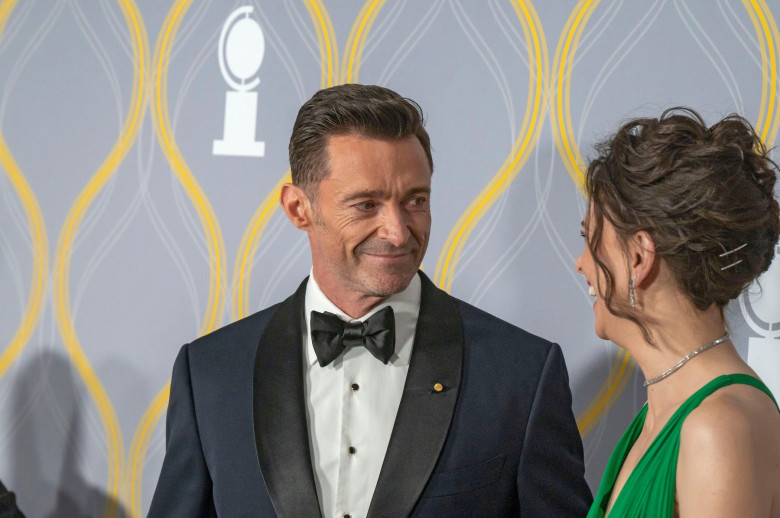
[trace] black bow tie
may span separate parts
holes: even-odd
[[[325,367],[336,359],[347,346],[363,346],[376,358],[386,365],[394,352],[395,342],[395,335],[394,314],[391,306],[387,306],[364,321],[351,323],[341,320],[338,316],[328,312],[322,313],[315,311],[311,311],[311,334],[313,347],[317,356],[320,366]]]

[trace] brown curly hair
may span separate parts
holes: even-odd
[[[774,193],[778,167],[768,156],[768,151],[751,126],[743,117],[732,114],[708,128],[699,114],[688,108],[679,107],[664,111],[660,118],[637,118],[623,125],[613,137],[596,146],[599,156],[588,165],[585,185],[592,212],[586,223],[589,231],[588,246],[596,264],[606,278],[605,303],[611,313],[636,322],[650,342],[648,333],[628,304],[614,302],[614,277],[598,253],[605,218],[613,225],[624,251],[628,237],[645,230],[654,240],[656,255],[664,260],[669,267],[680,289],[696,308],[703,310],[714,304],[722,308],[727,302],[739,296],[755,278],[767,270],[772,260],[780,229],[780,211]]]

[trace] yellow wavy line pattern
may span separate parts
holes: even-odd
[[[364,5],[359,14],[352,28],[347,42],[346,53],[342,62],[341,83],[352,83],[358,81],[358,73],[362,58],[362,52],[372,25],[385,3],[385,0],[368,0]]]
[[[767,53],[763,52],[766,47],[766,40],[759,21],[756,15],[756,10],[749,0],[743,0],[743,3],[750,17],[757,35],[759,47],[761,50],[761,65],[762,77],[761,81],[762,89],[761,101],[759,111],[759,115],[756,124],[756,131],[761,136],[760,128],[764,126],[764,118],[763,114],[765,111],[767,103],[767,96],[768,90],[767,86],[768,80],[768,73]]]
[[[2,34],[12,11],[13,11],[17,4],[19,0],[5,0],[0,3],[0,36]]]
[[[553,68],[555,72],[553,88],[554,97],[551,103],[551,124],[557,148],[566,168],[575,184],[584,195],[584,173],[585,165],[576,143],[571,120],[570,100],[572,68],[577,48],[586,24],[598,4],[598,0],[581,0],[572,12],[568,19],[556,49]],[[632,375],[634,362],[630,355],[620,348],[608,376],[592,401],[576,419],[581,434],[584,438],[611,407],[619,397]]]
[[[108,470],[107,495],[103,516],[117,517],[126,498],[129,502],[131,517],[141,517],[143,468],[152,433],[166,410],[170,391],[170,381],[163,386],[146,409],[134,433],[128,458],[115,407],[85,354],[76,331],[70,304],[70,276],[72,256],[78,231],[93,202],[116,171],[137,138],[150,92],[153,87],[153,118],[156,135],[171,168],[197,212],[207,247],[210,272],[208,300],[199,333],[204,335],[220,326],[227,297],[227,262],[224,241],[218,219],[208,199],[189,168],[175,140],[168,107],[168,74],[175,37],[193,0],[177,0],[167,14],[150,61],[147,31],[134,0],[117,0],[129,29],[133,52],[134,74],[131,102],[117,142],[71,206],[60,231],[56,247],[52,277],[54,313],[65,349],[96,405],[106,437]],[[512,183],[526,163],[539,138],[549,101],[552,127],[558,153],[574,183],[584,193],[584,161],[576,142],[571,117],[571,77],[576,51],[587,24],[600,0],[580,0],[570,15],[556,47],[551,85],[548,49],[542,25],[531,0],[510,0],[523,30],[529,58],[529,92],[520,131],[505,162],[460,217],[449,234],[438,260],[433,281],[449,293],[462,250],[479,221]],[[38,325],[45,302],[49,270],[49,244],[45,221],[37,199],[15,160],[0,129],[0,162],[24,209],[31,241],[33,266],[27,303],[20,325],[0,357],[0,379],[24,349]],[[352,27],[341,58],[333,24],[321,0],[302,0],[314,24],[320,55],[321,87],[357,80],[368,35],[386,0],[366,0]],[[753,24],[761,52],[762,93],[756,131],[767,145],[775,141],[780,124],[778,65],[780,35],[777,24],[765,0],[742,0]],[[278,208],[279,190],[291,179],[289,169],[263,200],[245,229],[233,269],[231,315],[234,320],[249,315],[249,290],[254,259],[267,226]],[[625,350],[619,349],[604,384],[576,421],[583,437],[590,433],[621,394],[633,374],[634,361]],[[0,37],[18,1],[0,0]]]
[[[106,183],[115,172],[135,140],[142,121],[146,102],[146,80],[148,64],[148,49],[146,32],[139,12],[133,0],[120,0],[119,4],[128,25],[133,48],[134,76],[131,105],[119,138],[107,157],[79,195],[67,215],[59,236],[56,252],[53,284],[54,290],[54,304],[58,327],[67,352],[97,406],[106,435],[108,454],[108,498],[102,515],[113,517],[119,514],[118,502],[122,500],[122,482],[124,470],[124,445],[117,415],[109,397],[81,347],[75,328],[71,312],[69,296],[69,277],[73,248],[78,229],[89,207]]]
[[[47,233],[44,218],[38,202],[33,192],[7,146],[3,133],[0,130],[0,164],[4,169],[23,206],[30,231],[30,238],[32,246],[32,258],[33,270],[27,304],[20,325],[0,357],[0,378],[3,377],[15,359],[20,355],[38,324],[44,304],[48,271],[48,260],[49,254]]]
[[[324,6],[320,0],[304,0],[305,5],[314,24],[315,30],[317,35],[320,52],[321,74],[321,80],[320,87],[325,88],[335,84],[339,66],[338,53],[335,31],[328,13]]]
[[[167,94],[168,69],[175,35],[192,0],[178,0],[168,13],[155,48],[154,63],[154,94],[153,117],[159,142],[172,169],[197,211],[203,229],[208,251],[210,274],[209,293],[206,312],[200,331],[201,336],[220,326],[224,305],[225,268],[226,256],[223,237],[218,220],[208,199],[190,170],[179,149],[174,137],[169,115]]]
[[[635,363],[628,352],[619,347],[617,354],[606,380],[594,398],[577,419],[578,429],[584,438],[595,426],[600,420],[605,412],[612,406],[624,389],[631,377],[631,371]]]
[[[289,168],[282,178],[265,198],[255,213],[242,239],[236,261],[233,278],[234,293],[233,300],[233,319],[237,320],[249,315],[249,293],[252,267],[252,263],[264,231],[272,216],[279,207],[279,199],[281,188],[285,183],[291,182],[291,176]]]
[[[134,518],[140,518],[142,514],[142,498],[141,485],[143,481],[143,463],[150,442],[151,434],[167,407],[170,393],[170,379],[156,396],[146,410],[141,420],[140,431],[136,431],[131,443],[130,453],[129,492],[130,516]]]
[[[581,0],[572,12],[567,21],[563,32],[557,46],[554,61],[554,98],[551,104],[551,122],[556,144],[564,164],[572,179],[584,195],[584,175],[585,163],[576,144],[576,140],[572,128],[570,104],[571,80],[572,68],[578,44],[588,20],[598,4],[600,0]]]
[[[253,260],[265,229],[271,218],[279,207],[278,201],[282,185],[291,181],[289,169],[263,201],[253,216],[243,236],[236,259],[232,281],[233,291],[232,318],[236,320],[249,315],[249,293]],[[316,31],[320,48],[321,68],[321,87],[333,86],[338,66],[338,48],[334,29],[328,12],[319,0],[305,0],[305,4],[310,15]]]
[[[761,102],[755,130],[765,144],[771,145],[775,140],[780,122],[780,111],[777,107],[778,87],[778,42],[780,42],[780,33],[775,18],[764,0],[742,0],[754,26],[761,51],[762,85]]]
[[[44,304],[47,281],[49,253],[47,232],[43,215],[37,199],[9,149],[1,129],[0,132],[0,165],[5,171],[23,206],[28,224],[32,249],[32,273],[27,303],[20,323],[9,343],[0,356],[0,378],[2,378],[27,344],[39,321]],[[9,18],[16,4],[16,0],[0,2],[0,39]]]
[[[171,53],[175,36],[193,0],[179,0],[173,6],[166,17],[155,47],[154,60],[154,103],[152,113],[158,140],[174,173],[197,211],[207,245],[210,271],[209,295],[199,335],[205,334],[217,328],[221,323],[225,299],[224,293],[226,256],[223,236],[218,220],[208,199],[190,170],[175,140],[169,114],[167,98],[167,84]],[[131,513],[133,517],[141,517],[141,485],[143,477],[143,465],[151,434],[166,409],[170,390],[170,380],[157,394],[145,412],[133,436],[129,461],[131,466],[128,479]]]
[[[509,186],[526,162],[538,139],[541,129],[547,103],[547,85],[549,77],[549,68],[547,46],[539,19],[531,1],[513,0],[512,4],[518,16],[527,42],[529,65],[529,91],[524,118],[520,132],[510,153],[501,168],[466,210],[449,234],[438,260],[434,276],[435,283],[445,291],[450,292],[454,273],[461,252],[472,231],[486,212]]]

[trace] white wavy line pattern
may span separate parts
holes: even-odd
[[[171,310],[179,321],[191,321],[191,339],[198,332],[209,283],[201,273],[211,257],[197,210],[164,157],[150,117],[142,124],[132,151],[86,212],[71,251],[77,260],[69,293],[74,321],[79,328],[91,325],[84,315],[93,302],[98,278],[135,225],[148,227],[147,246],[163,252],[175,272],[165,288],[183,293],[181,304]],[[571,203],[567,210],[584,216],[588,205],[567,175],[556,149],[552,125],[547,125],[516,183],[507,188],[475,227],[452,274],[455,295],[477,305],[488,305],[506,291],[508,278],[518,287],[535,279],[521,268],[522,258],[541,253],[554,271],[564,268],[554,288],[575,300],[578,324],[590,317],[591,298],[573,263],[582,246],[577,220],[563,226],[560,221],[561,199]],[[730,28],[717,34],[709,20],[683,0],[653,0],[640,6],[624,0],[605,0],[598,5],[579,42],[572,66],[572,89],[580,94],[573,104],[573,132],[580,143],[593,129],[593,121],[629,59],[646,50],[647,32],[664,30],[657,24],[662,14],[675,14],[686,29],[673,37],[704,54],[696,66],[720,77],[706,95],[727,95],[738,112],[750,111],[761,93],[756,77],[740,77],[734,55],[738,55],[760,75],[763,55],[749,17],[739,4],[722,0],[711,3],[707,13]],[[474,52],[457,81],[475,81],[499,108],[495,116],[507,130],[494,138],[509,150],[515,143],[524,114],[527,83],[517,84],[516,72],[529,69],[525,35],[510,1],[493,0],[477,5],[460,0],[400,1],[386,3],[367,35],[362,49],[361,82],[389,85],[409,78],[411,57],[420,54],[434,59],[448,49],[448,42],[431,42],[431,32],[447,22],[449,38],[468,44]],[[273,5],[257,0],[237,0],[230,2],[192,2],[172,44],[169,110],[174,135],[185,141],[189,128],[181,127],[202,101],[223,105],[225,88],[211,102],[196,98],[206,80],[221,84],[215,56],[223,20],[237,6],[253,4],[278,76],[262,82],[258,90],[265,102],[283,84],[301,103],[319,86],[320,54],[318,37],[304,3],[292,0]],[[79,58],[96,65],[108,94],[99,117],[118,137],[124,125],[130,88],[125,81],[135,56],[124,18],[116,4],[102,0],[95,9],[75,0],[49,2],[41,16],[41,3],[20,1],[0,38],[0,127],[13,133],[16,129],[3,127],[11,107],[25,96],[25,70],[39,64],[41,49],[64,23],[90,52]],[[106,466],[94,464],[95,458],[107,459],[105,430],[93,403],[82,404],[78,436],[74,436],[71,409],[58,407],[61,389],[73,393],[76,406],[91,400],[83,382],[74,374],[67,386],[57,387],[48,379],[55,367],[54,356],[48,356],[22,398],[13,401],[13,384],[22,368],[18,360],[0,380],[0,411],[15,405],[13,414],[0,420],[0,453],[13,449],[15,437],[25,433],[42,408],[54,436],[63,440],[78,471],[91,481],[101,478]],[[269,219],[251,265],[254,270],[250,307],[255,311],[278,301],[278,293],[308,259],[307,238],[302,231],[291,238],[289,223],[280,211]],[[0,273],[9,323],[21,317],[27,301],[27,261],[32,249],[24,208],[8,180],[0,180]],[[63,348],[52,311],[52,294],[47,292],[45,308],[23,360]],[[616,358],[614,346],[590,336],[582,340],[590,353],[585,372],[607,372]],[[586,462],[594,462],[612,447],[604,444],[614,423],[603,417],[592,430],[586,440]],[[446,172],[468,189],[479,191],[495,170]],[[560,12],[554,20],[548,5],[543,22],[550,53],[570,12]],[[162,425],[153,429],[143,461],[160,460],[165,449]],[[327,2],[325,6],[343,19],[356,16],[363,4]],[[203,122],[204,141],[186,145],[209,145],[222,129],[222,120]],[[619,403],[635,407],[644,391],[634,382]],[[345,44],[351,25],[338,22],[335,41]],[[137,409],[119,408],[123,422],[138,423]],[[423,92],[435,90],[441,79],[434,76],[419,81]],[[111,345],[90,343],[85,349],[111,357]],[[196,176],[212,174],[201,164],[187,162]],[[447,153],[448,143],[433,135],[436,149]],[[219,213],[221,225],[246,226]],[[27,171],[22,163],[21,169],[42,184],[43,171]],[[87,143],[83,151],[104,158],[105,149],[91,149]],[[293,121],[273,121],[287,134]],[[236,289],[227,274],[223,292]],[[227,264],[232,266],[237,250],[228,250]],[[637,110],[653,100],[637,99]],[[590,391],[593,380],[577,380]],[[486,157],[485,163],[496,164],[501,157]],[[257,170],[266,167],[260,159],[253,159]],[[46,222],[53,233],[61,222]],[[41,18],[32,29],[30,21],[37,13]],[[224,317],[232,313],[228,297]],[[530,294],[520,293],[517,299],[529,300]],[[122,428],[127,440],[133,430]],[[258,205],[267,193],[258,192]],[[144,478],[157,476],[146,469]],[[429,250],[430,262],[438,250]],[[340,57],[345,48],[333,49]],[[158,35],[150,34],[152,47]],[[119,403],[125,395],[113,394]]]

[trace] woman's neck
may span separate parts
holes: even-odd
[[[648,300],[642,309],[642,318],[653,341],[652,345],[647,342],[638,328],[626,337],[625,347],[632,355],[648,381],[673,368],[683,358],[706,344],[710,344],[725,334],[725,322],[720,307],[713,305],[705,310],[698,310],[682,294],[666,294],[663,298],[663,303],[653,304]],[[678,406],[706,383],[718,375],[737,372],[753,373],[740,357],[730,340],[726,340],[694,357],[663,379],[648,386],[648,410],[647,425],[652,426],[655,421],[665,421]]]

